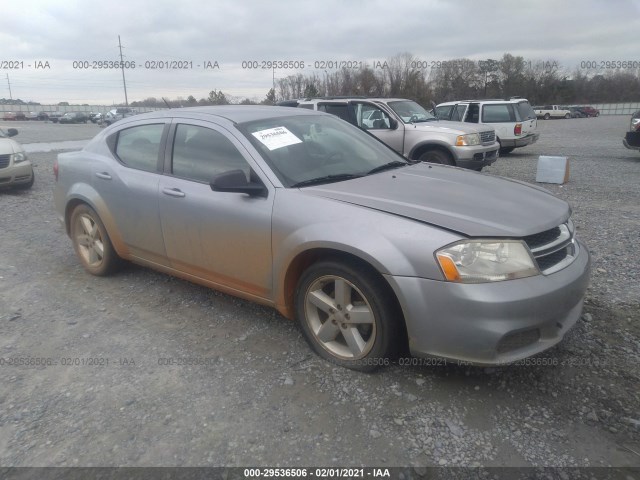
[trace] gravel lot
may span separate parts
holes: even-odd
[[[626,116],[539,122],[540,142],[503,157],[484,172],[534,183],[538,155],[567,155],[572,163],[569,184],[545,186],[573,205],[575,227],[593,254],[593,274],[583,318],[562,343],[535,360],[556,365],[517,365],[492,369],[450,366],[392,366],[374,374],[362,374],[329,365],[311,353],[295,324],[269,309],[133,265],[109,279],[92,277],[83,271],[69,240],[57,222],[52,205],[52,166],[56,152],[29,154],[35,165],[36,182],[31,192],[0,192],[0,358],[47,358],[58,365],[28,366],[0,365],[0,466],[306,466],[640,466],[640,189],[640,153],[624,149],[621,140],[629,122]],[[98,126],[13,122],[22,143],[87,139],[99,131]],[[162,365],[164,358],[196,360],[198,364]]]

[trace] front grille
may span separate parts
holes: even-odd
[[[560,234],[560,227],[555,227],[555,228],[536,234],[525,237],[524,240],[530,248],[537,248],[543,245],[553,242]]]
[[[568,222],[552,229],[536,234],[528,236],[523,239],[530,249],[541,272],[547,275],[558,271],[572,263],[578,252],[578,247],[574,237],[574,230],[572,222],[569,220]]]
[[[480,133],[481,142],[484,143],[494,143],[495,141],[495,131],[486,131]]]
[[[6,168],[9,166],[10,160],[10,155],[8,154],[4,154],[6,155],[0,155],[0,168]]]

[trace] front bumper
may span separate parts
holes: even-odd
[[[585,293],[589,282],[590,256],[585,246],[580,243],[580,252],[572,264],[553,274],[500,282],[477,284],[459,284],[413,277],[386,276],[399,299],[405,318],[411,353],[416,356],[436,356],[481,365],[497,365],[517,361],[545,350],[559,342],[580,317]]]
[[[453,147],[453,152],[456,158],[456,165],[460,167],[472,169],[479,169],[492,164],[496,161],[499,155],[499,145],[497,142],[492,145],[486,146],[481,145],[475,146]]]
[[[640,150],[640,130],[635,132],[627,132],[623,140],[623,145],[628,149],[636,150]]]
[[[30,161],[26,160],[17,164],[12,164],[5,168],[0,169],[0,188],[5,187],[10,187],[18,185],[27,184],[31,182],[33,177],[33,168]]]

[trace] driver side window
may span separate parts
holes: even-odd
[[[249,180],[250,167],[242,155],[232,143],[222,134],[212,129],[188,124],[177,125],[173,146],[172,167],[172,173],[176,176],[192,180],[209,183],[216,174],[238,169],[242,170]]]

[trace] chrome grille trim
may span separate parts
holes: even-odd
[[[495,131],[487,131],[479,133],[481,140],[482,143],[494,143],[495,141]]]
[[[547,275],[554,273],[570,265],[575,259],[579,252],[579,247],[574,237],[574,228],[570,219],[566,223],[547,231],[534,235],[529,236],[524,238],[525,243],[527,244],[542,274]]]

